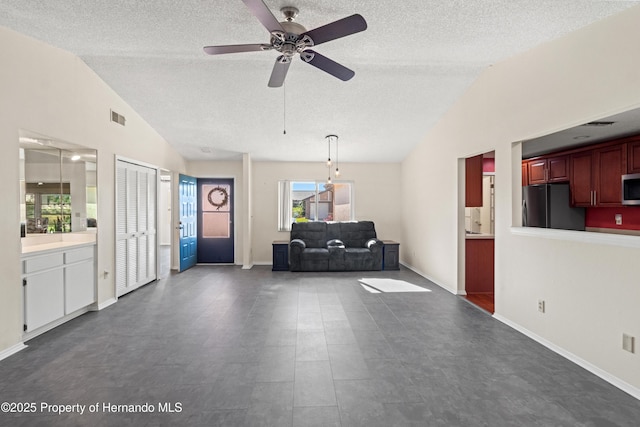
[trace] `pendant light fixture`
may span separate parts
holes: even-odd
[[[336,140],[336,172],[335,176],[338,177],[339,173],[337,161],[337,135],[331,134],[324,137],[327,141],[328,151],[328,157],[327,161],[328,173],[327,185],[331,185],[332,184],[331,177],[331,169],[332,165],[331,154],[331,144],[332,140]]]

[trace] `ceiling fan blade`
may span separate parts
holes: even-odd
[[[287,62],[282,61],[283,56],[281,56],[276,59],[268,85],[268,87],[281,87],[283,84],[289,68],[291,62],[290,60],[286,61]]]
[[[272,46],[268,44],[244,44],[242,45],[234,45],[212,46],[207,46],[203,48],[204,52],[210,55],[214,55],[223,54],[244,52],[261,51],[268,50],[272,49]]]
[[[276,31],[285,32],[282,26],[262,0],[242,0],[254,15],[270,33]]]
[[[367,24],[363,17],[359,14],[355,14],[333,22],[306,32],[300,35],[301,39],[304,35],[308,35],[313,41],[315,46],[332,40],[363,31],[367,29]]]
[[[328,73],[341,80],[346,81],[351,79],[355,74],[355,72],[332,60],[312,50],[305,50],[300,55],[301,59],[306,62]]]

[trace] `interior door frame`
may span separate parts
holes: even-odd
[[[161,221],[160,207],[159,203],[161,198],[160,193],[162,191],[162,176],[169,176],[169,198],[168,200],[170,209],[168,215],[169,231],[168,229],[169,237],[170,254],[169,257],[169,271],[173,270],[173,254],[175,242],[175,238],[173,230],[174,218],[175,213],[174,204],[174,185],[175,179],[173,171],[163,168],[159,168],[158,171],[156,187],[158,200],[156,205],[157,211],[157,218],[156,223],[157,235],[156,244],[157,242],[156,252],[159,256],[161,246],[160,231],[160,219]],[[156,276],[159,280],[161,277],[160,270],[161,268],[160,261],[157,256],[156,263]]]

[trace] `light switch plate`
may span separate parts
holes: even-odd
[[[631,353],[635,353],[635,338],[636,337],[625,334],[623,334],[623,350],[629,351]]]
[[[622,214],[615,214],[615,221],[616,225],[622,225]]]

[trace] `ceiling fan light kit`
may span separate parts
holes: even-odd
[[[320,44],[366,30],[367,24],[361,15],[355,14],[314,29],[307,31],[305,27],[294,21],[299,12],[297,8],[291,6],[287,6],[280,9],[286,20],[282,22],[278,21],[262,0],[243,0],[243,2],[269,32],[271,36],[269,44],[252,44],[217,46],[204,46],[205,53],[212,55],[269,50],[275,50],[281,54],[276,59],[268,85],[270,87],[281,87],[286,77],[293,55],[298,54],[303,61],[345,82],[354,76],[355,72],[346,67],[310,49]]]

